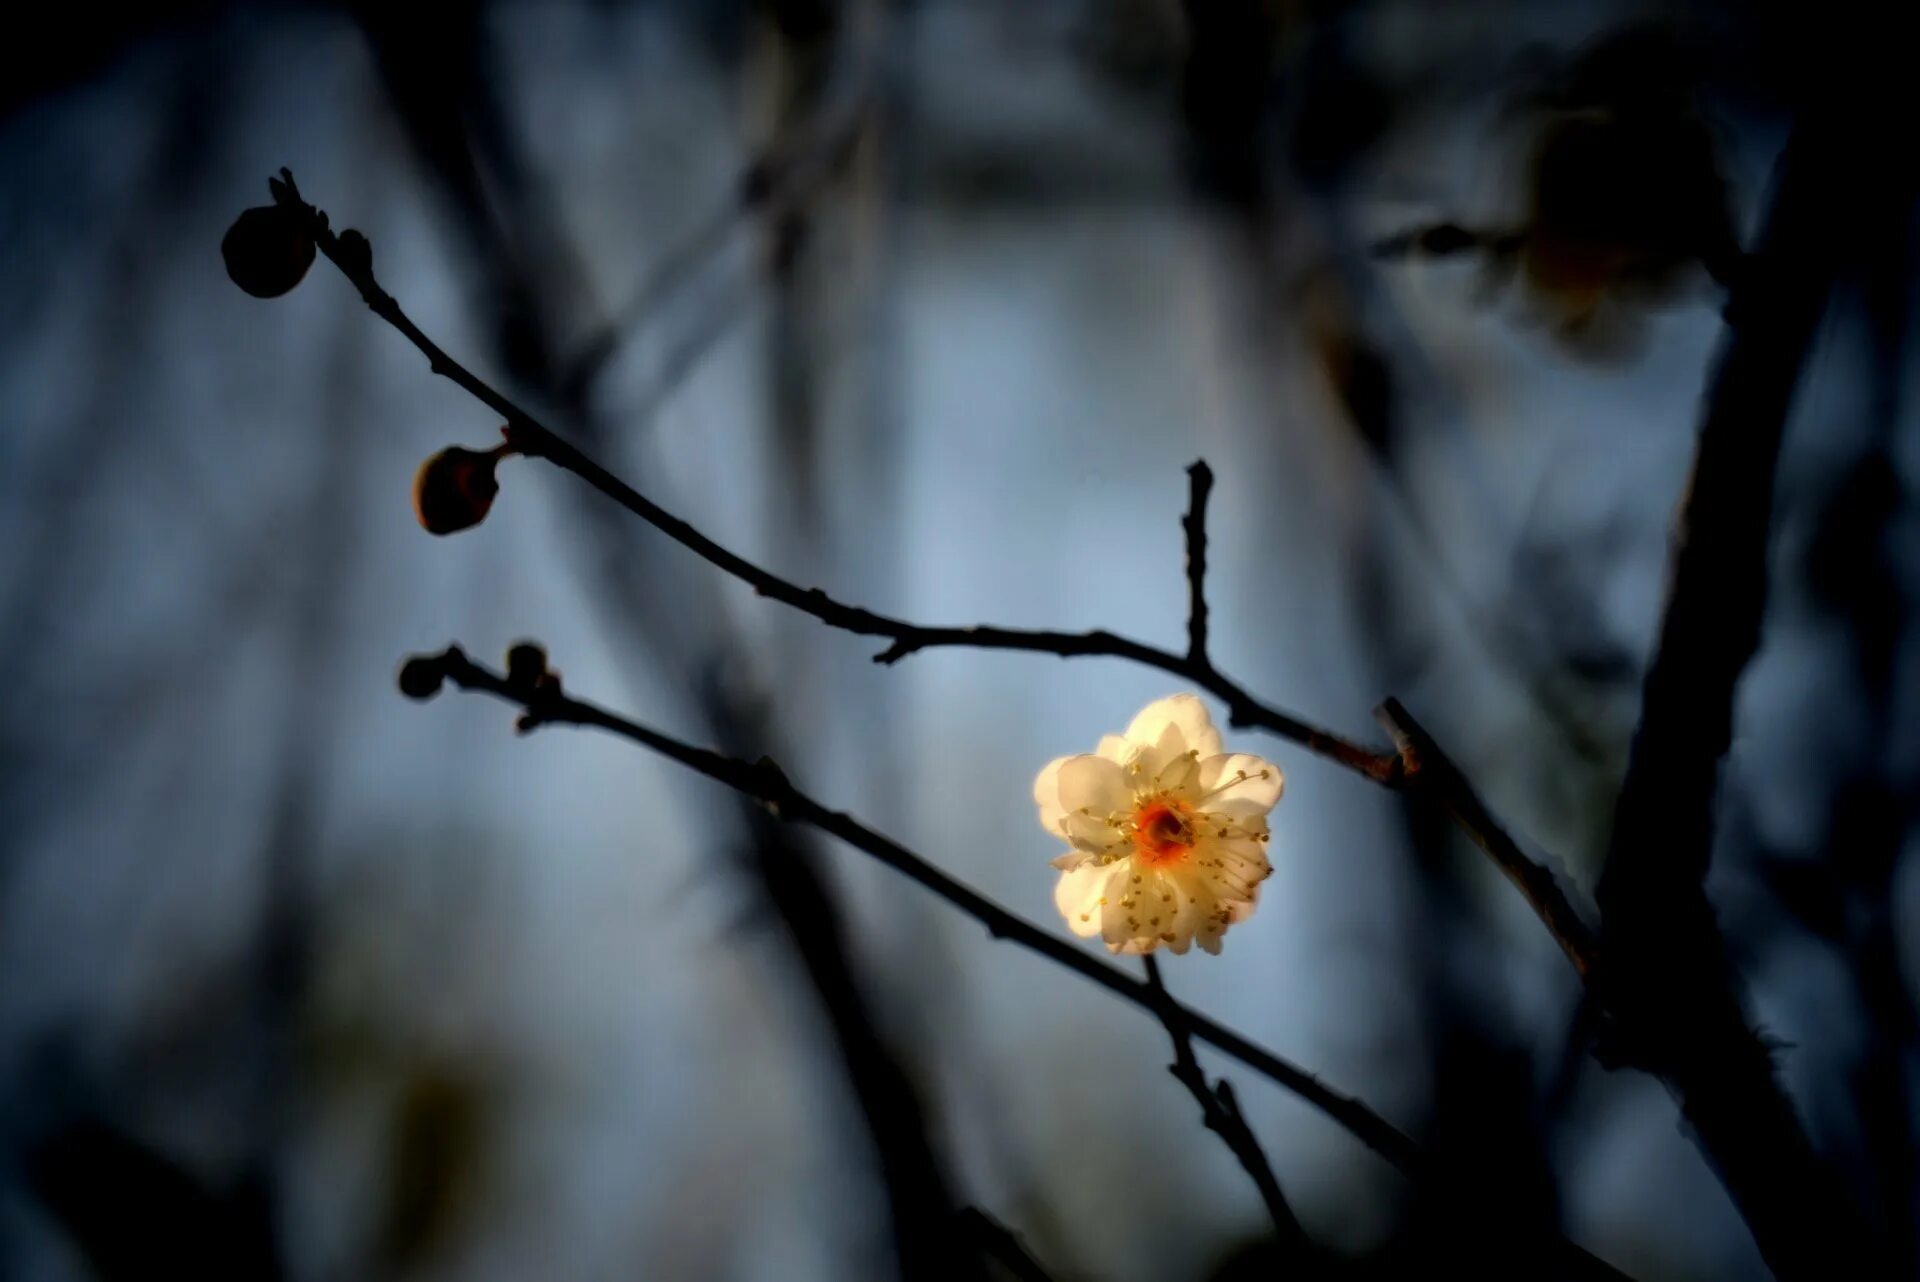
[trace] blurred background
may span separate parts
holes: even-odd
[[[444,541],[421,532],[407,498],[417,462],[448,443],[487,448],[500,425],[373,317],[327,263],[282,300],[248,298],[221,270],[220,237],[285,164],[307,198],[370,238],[380,279],[445,347],[711,536],[797,581],[914,621],[1111,629],[1179,648],[1186,464],[1212,463],[1213,658],[1261,698],[1370,743],[1374,703],[1397,693],[1465,766],[1499,814],[1590,894],[1604,850],[1721,311],[1789,125],[1859,35],[1848,6],[1288,0],[728,0],[256,5],[205,1],[49,11],[0,50],[0,830],[0,1277],[857,1279],[975,1272],[951,1210],[974,1206],[1014,1233],[1054,1279],[1258,1277],[1274,1263],[1258,1194],[1166,1068],[1171,1049],[1152,1019],[983,931],[902,879],[615,739],[553,728],[523,739],[494,700],[403,701],[392,680],[404,655],[456,640],[481,659],[538,637],[571,690],[692,741],[779,760],[796,782],[1051,929],[1054,841],[1034,823],[1031,778],[1178,685],[1118,661],[936,650],[881,669],[870,644],[763,601],[554,469],[509,460],[487,523]],[[1654,1079],[1599,1068],[1573,974],[1513,892],[1442,820],[1276,739],[1240,733],[1288,772],[1261,909],[1215,956],[1168,958],[1173,992],[1367,1102],[1446,1159],[1447,1180],[1410,1180],[1273,1084],[1220,1059],[1309,1234],[1359,1277],[1555,1275],[1516,1222],[1548,1223],[1642,1281],[1764,1277],[1752,1239]],[[1862,210],[1781,458],[1766,643],[1744,686],[1709,890],[1809,1132],[1914,1275],[1915,552],[1910,209]]]

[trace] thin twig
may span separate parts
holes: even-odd
[[[1391,783],[1400,771],[1397,755],[1377,753],[1259,701],[1238,685],[1188,657],[1102,630],[1077,632],[985,626],[925,627],[835,600],[819,588],[803,588],[732,552],[645,497],[456,361],[421,330],[374,277],[368,241],[354,231],[335,236],[324,213],[303,201],[286,170],[275,196],[283,205],[302,213],[318,248],[355,287],[371,310],[393,327],[426,356],[433,373],[446,377],[503,418],[512,449],[567,470],[713,565],[753,587],[757,593],[796,608],[831,627],[892,642],[874,660],[888,665],[918,651],[945,646],[1123,658],[1182,677],[1224,700],[1233,726],[1263,728],[1377,782]]]
[[[1006,939],[1063,965],[1159,1017],[1169,1012],[1194,1035],[1275,1081],[1327,1115],[1400,1170],[1413,1174],[1426,1160],[1418,1144],[1359,1101],[1329,1087],[1312,1074],[1198,1013],[1154,997],[1148,985],[999,905],[916,854],[843,813],[830,810],[795,789],[771,759],[752,763],[688,744],[562,692],[558,687],[517,682],[472,660],[456,645],[439,654],[411,659],[461,688],[491,694],[525,709],[516,726],[523,731],[550,723],[595,727],[630,740],[759,801],[778,818],[814,827],[846,842],[906,876],[980,922],[993,937]]]
[[[334,236],[324,213],[302,201],[288,171],[274,193],[279,202],[304,214],[318,247],[356,288],[370,309],[400,332],[427,357],[432,371],[451,380],[504,418],[512,446],[573,473],[629,511],[718,568],[752,586],[757,593],[793,607],[831,627],[892,642],[874,658],[888,665],[924,648],[961,647],[1125,659],[1181,677],[1224,701],[1231,725],[1263,729],[1386,787],[1410,783],[1409,761],[1399,752],[1378,753],[1262,702],[1215,669],[1206,654],[1207,610],[1204,595],[1206,502],[1212,486],[1212,472],[1201,462],[1190,468],[1190,506],[1185,519],[1190,593],[1189,654],[1178,654],[1102,630],[1077,633],[987,626],[925,627],[841,602],[817,588],[802,588],[723,547],[626,484],[446,354],[411,321],[373,275],[370,248],[358,232]],[[1507,869],[1530,863],[1455,768],[1446,772],[1439,798],[1468,835]],[[1546,924],[1565,948],[1576,913],[1562,901]],[[1531,885],[1551,884],[1551,876],[1542,869],[1520,882],[1524,894]],[[1584,976],[1591,971],[1591,953],[1574,963]]]
[[[641,494],[449,356],[411,320],[373,274],[371,246],[359,232],[333,233],[325,213],[302,200],[289,171],[273,187],[276,202],[301,214],[318,248],[354,286],[368,306],[426,356],[432,372],[447,378],[505,419],[508,445],[518,453],[544,460],[574,474],[720,570],[833,628],[890,641],[874,660],[888,665],[926,648],[956,647],[1121,658],[1182,677],[1224,701],[1232,726],[1262,728],[1386,787],[1409,783],[1408,761],[1399,753],[1379,753],[1262,702],[1213,668],[1206,654],[1205,505],[1213,477],[1203,463],[1189,469],[1192,502],[1186,519],[1190,591],[1189,654],[1181,655],[1103,630],[1076,632],[986,626],[926,627],[835,600],[819,588],[802,588],[722,546]],[[1406,1138],[1363,1107],[1227,1030],[1195,1016],[1193,1032],[1339,1116],[1376,1151],[1411,1160]],[[1140,985],[996,907],[888,842],[908,866],[901,869],[970,911],[990,927],[1017,925],[1030,935],[1019,940],[1138,1002]],[[1519,856],[1518,847],[1465,786],[1456,769],[1450,773],[1462,786],[1447,809],[1483,849]],[[861,840],[885,841],[841,817],[820,809],[816,825],[892,862]],[[638,728],[595,710],[583,722],[625,733]]]
[[[1206,1127],[1218,1134],[1253,1181],[1267,1209],[1286,1258],[1295,1262],[1311,1262],[1317,1250],[1293,1211],[1258,1140],[1241,1113],[1230,1083],[1224,1078],[1211,1083],[1198,1062],[1189,1033],[1178,1020],[1161,1013],[1176,1056],[1168,1071],[1186,1088],[1200,1106]],[[1150,953],[1143,957],[1148,983],[1157,1001],[1172,1003],[1155,958]]]
[[[1551,869],[1527,856],[1503,827],[1494,820],[1462,772],[1397,699],[1388,698],[1376,711],[1376,717],[1395,739],[1405,771],[1405,787],[1426,789],[1509,879],[1549,931],[1583,981],[1593,978],[1599,959],[1598,937],[1564,892]]]
[[[430,697],[442,682],[497,697],[524,709],[515,726],[524,733],[547,723],[594,727],[629,740],[765,804],[774,817],[822,830],[894,869],[985,926],[989,934],[1046,957],[1241,1062],[1314,1107],[1402,1172],[1416,1177],[1430,1173],[1431,1161],[1424,1148],[1358,1099],[1331,1088],[1313,1074],[1217,1022],[1001,906],[903,846],[797,790],[771,759],[753,763],[699,748],[564,693],[556,680],[518,680],[474,662],[456,645],[441,653],[412,657],[402,671],[403,688],[416,697]],[[1558,1255],[1571,1276],[1607,1282],[1626,1282],[1626,1275],[1556,1234]]]
[[[1206,510],[1213,483],[1212,471],[1203,460],[1197,460],[1187,469],[1190,480],[1189,510],[1183,521],[1186,547],[1186,568],[1190,597],[1188,627],[1189,641],[1188,660],[1202,670],[1212,670],[1208,650],[1208,608],[1205,590],[1207,545]]]

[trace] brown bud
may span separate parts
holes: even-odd
[[[271,298],[285,294],[301,281],[315,259],[315,245],[301,216],[294,210],[279,204],[246,209],[226,232],[220,247],[228,275],[243,291],[258,298]]]
[[[417,655],[410,658],[402,665],[398,677],[399,688],[406,697],[416,700],[427,700],[438,693],[445,679],[444,665],[438,656]]]
[[[546,653],[542,647],[533,642],[523,641],[512,645],[506,653],[506,667],[507,679],[512,683],[533,687],[548,671]]]
[[[436,535],[445,535],[475,526],[485,518],[498,489],[494,468],[506,450],[479,452],[455,446],[444,449],[424,461],[416,474],[413,493],[414,510],[423,528]]]
[[[370,274],[372,269],[372,252],[370,243],[364,235],[357,230],[349,228],[338,235],[337,254],[339,265],[352,277]]]

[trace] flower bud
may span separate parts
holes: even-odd
[[[372,252],[370,243],[362,233],[350,227],[339,234],[336,251],[339,264],[349,277],[357,280],[359,276],[371,274],[372,269]]]
[[[235,221],[222,239],[221,250],[228,276],[246,293],[262,299],[284,295],[300,282],[315,259],[316,247],[299,212],[277,204],[246,209]]]
[[[423,528],[436,535],[445,535],[473,527],[484,519],[498,490],[494,469],[505,448],[482,453],[455,446],[444,449],[424,461],[416,475],[413,492],[414,509]]]
[[[437,656],[416,655],[410,658],[402,665],[398,677],[399,688],[406,697],[415,700],[427,700],[438,693],[445,679],[444,665]]]

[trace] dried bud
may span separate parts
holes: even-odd
[[[301,281],[315,259],[315,245],[299,213],[279,204],[246,209],[224,235],[221,250],[228,275],[244,291],[258,298],[271,298],[285,294]]]
[[[365,275],[372,271],[372,252],[370,243],[364,235],[357,230],[349,228],[339,234],[336,249],[339,264],[350,276]]]
[[[476,526],[486,517],[498,489],[494,468],[506,449],[481,452],[450,446],[427,459],[416,473],[413,494],[414,507],[420,523],[430,534],[445,535]]]
[[[532,642],[522,641],[511,646],[506,654],[506,674],[510,683],[532,687],[548,672],[546,653],[542,647]]]
[[[399,688],[406,697],[416,700],[427,700],[438,693],[445,679],[444,666],[439,657],[417,655],[410,658],[402,665],[398,677]]]

